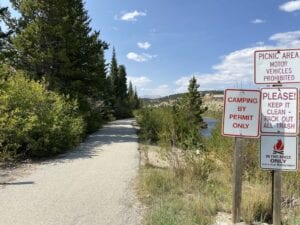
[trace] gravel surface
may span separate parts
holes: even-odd
[[[135,120],[121,120],[110,123],[98,132],[90,135],[88,139],[75,150],[51,160],[19,168],[14,172],[7,173],[2,170],[0,174],[0,225],[139,225],[141,221],[139,206],[134,190],[134,182],[138,167],[139,159],[136,131],[132,124]]]

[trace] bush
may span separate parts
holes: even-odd
[[[142,109],[138,111],[136,111],[136,116],[135,114],[138,123],[140,127],[140,131],[139,136],[143,142],[151,143],[155,143],[159,140],[158,135],[158,134],[161,129],[161,123],[163,122],[163,118],[162,116],[163,114],[162,109],[157,109],[145,108],[147,109]]]
[[[202,141],[199,130],[199,124],[194,123],[187,114],[186,111],[173,107],[162,107],[158,108],[147,108],[139,110],[136,114],[137,121],[140,127],[140,132],[139,136],[143,142],[150,143],[155,143],[168,149],[175,147],[179,148],[182,150],[193,150],[202,148]]]
[[[82,139],[84,132],[84,124],[83,120],[78,114],[78,108],[76,102],[53,92],[46,91],[44,82],[37,82],[27,79],[21,71],[14,74],[8,72],[2,66],[0,69],[0,85],[1,89],[0,94],[0,151],[2,156],[6,156],[4,160],[10,158],[14,158],[18,156],[35,157],[41,157],[54,155],[69,149],[77,145]]]

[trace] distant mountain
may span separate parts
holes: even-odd
[[[148,100],[153,99],[158,99],[162,97],[158,95],[145,95],[140,97],[142,99],[150,99]]]
[[[154,98],[154,96],[145,96],[141,98],[142,101],[144,105],[161,105],[161,104],[169,102],[169,103],[182,97],[187,93],[177,93],[179,94],[175,94],[167,96]],[[224,91],[222,90],[209,90],[205,91],[201,91],[202,96],[205,96],[206,94],[215,95],[220,95],[224,94]]]

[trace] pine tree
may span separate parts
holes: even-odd
[[[202,100],[200,92],[198,90],[199,86],[195,77],[193,77],[189,82],[188,91],[179,101],[176,105],[175,110],[176,111],[184,117],[185,117],[185,120],[190,121],[192,121],[192,123],[197,124],[202,127],[203,126],[204,126],[202,115],[207,109],[207,107],[202,106]]]
[[[128,96],[129,106],[131,109],[132,111],[135,107],[135,99],[134,101],[135,92],[134,92],[132,83],[130,80],[128,88]]]
[[[120,65],[118,69],[118,83],[116,93],[117,98],[121,100],[127,100],[127,76],[126,69],[124,65]]]
[[[5,62],[9,59],[7,58],[11,58],[11,45],[10,40],[12,33],[13,35],[13,31],[12,29],[8,29],[10,30],[4,32],[0,25],[0,62]],[[7,7],[0,7],[0,22],[4,22],[5,24],[9,25],[13,22],[10,16],[10,14]]]
[[[109,76],[111,84],[112,91],[115,98],[117,97],[116,94],[118,86],[119,81],[118,80],[118,65],[116,57],[116,52],[114,47],[113,49],[112,57],[110,65],[110,71]]]
[[[18,29],[16,29],[16,35],[13,39],[14,46],[18,53],[16,62],[14,62],[16,68],[27,71],[30,77],[37,80],[45,78],[48,88],[70,96],[79,100],[80,109],[85,116],[88,126],[96,124],[96,117],[100,118],[100,106],[103,106],[103,97],[105,94],[105,85],[106,73],[105,68],[104,51],[108,48],[107,44],[99,39],[99,32],[92,32],[90,25],[90,20],[85,9],[82,0],[42,0],[38,1],[28,0],[12,0],[14,8],[18,10],[21,16],[18,22]]]
[[[187,96],[186,96],[185,100],[187,104],[187,108],[191,114],[193,119],[198,123],[200,124],[203,122],[202,115],[207,109],[206,107],[203,107],[202,102],[202,98],[200,93],[198,90],[198,89],[200,86],[197,82],[196,78],[193,75],[193,78],[189,81],[188,92]]]
[[[124,65],[120,65],[118,68],[118,71],[117,76],[115,80],[117,81],[115,85],[115,90],[114,94],[115,100],[115,117],[118,118],[126,118],[132,116],[131,110],[129,106],[129,101],[127,91],[127,80],[126,75],[127,77],[126,69]]]
[[[133,99],[134,97],[134,92],[132,83],[130,80],[128,88],[128,93],[129,99]]]
[[[135,87],[134,98],[133,96],[134,102],[134,109],[139,109],[141,105],[140,100],[138,96],[137,90]]]

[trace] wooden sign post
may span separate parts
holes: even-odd
[[[232,220],[234,224],[240,222],[241,212],[242,179],[243,171],[243,160],[244,138],[255,138],[259,137],[260,99],[260,90],[231,89],[225,90],[224,104],[224,108],[222,124],[222,135],[227,136],[235,137],[234,161],[233,168],[233,187],[232,210]]]
[[[273,88],[262,88],[261,133],[261,155],[260,153],[261,168],[264,169],[272,170],[272,197],[273,225],[281,225],[281,170],[292,171],[297,171],[298,165],[298,138],[297,140],[299,115],[298,110],[298,88],[292,87],[282,87],[283,84],[289,84],[300,83],[300,49],[275,49],[271,50],[259,50],[254,52],[254,82],[257,84],[273,85]]]
[[[234,156],[233,173],[233,188],[232,209],[232,223],[236,223],[240,222],[241,212],[241,205],[242,185],[243,165],[243,157],[242,152],[244,143],[242,138],[235,137],[235,142]]]
[[[281,171],[272,170],[272,211],[273,225],[281,225]]]

